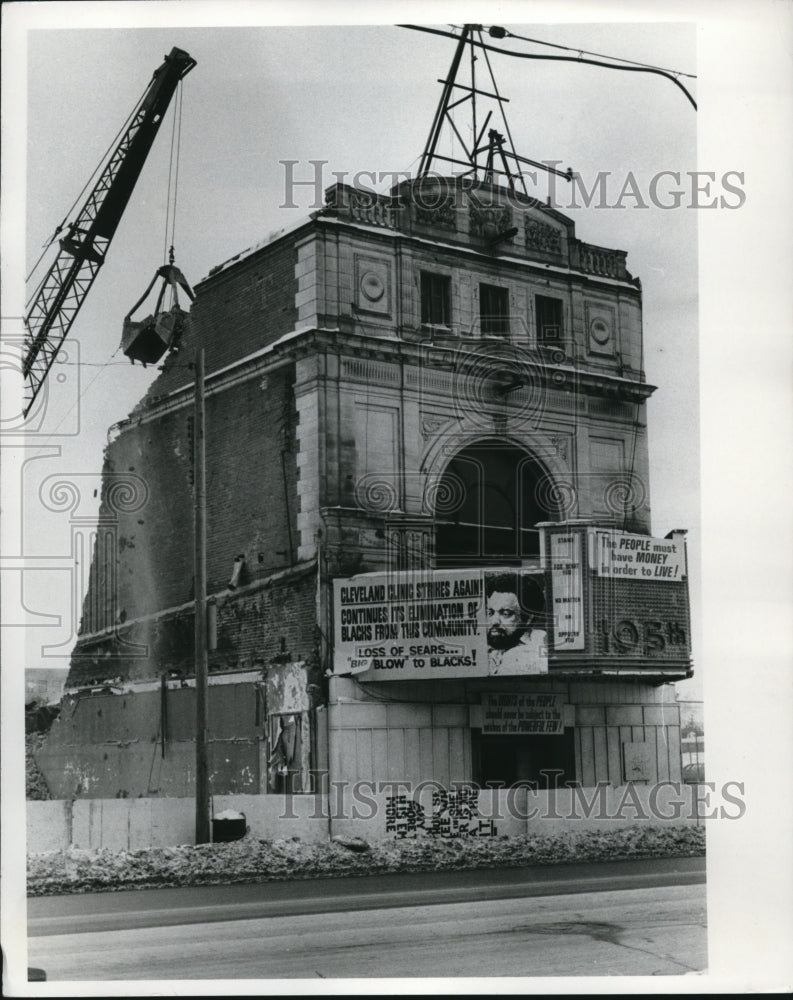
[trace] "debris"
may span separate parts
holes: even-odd
[[[344,847],[352,851],[359,852],[365,852],[370,850],[370,846],[363,838],[346,836],[341,834],[332,837],[332,842]]]
[[[520,867],[575,862],[610,861],[633,858],[702,856],[705,852],[705,830],[703,825],[651,826],[638,824],[617,830],[551,834],[537,833],[527,837],[461,838],[458,850],[446,850],[444,840],[423,836],[373,843],[365,851],[339,850],[339,842],[306,843],[295,839],[268,841],[250,837],[235,842],[192,845],[132,851],[74,848],[28,856],[28,894],[32,896],[155,887],[247,883],[379,874],[383,873]],[[350,842],[361,838],[343,838]]]

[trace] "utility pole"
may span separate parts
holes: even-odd
[[[206,589],[206,467],[204,376],[204,350],[200,348],[196,354],[194,407],[194,545],[195,609],[194,631],[196,691],[196,777],[195,800],[195,843],[201,844],[210,842],[208,755],[208,701],[207,612]]]

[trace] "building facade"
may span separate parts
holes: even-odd
[[[215,268],[197,287],[188,331],[135,411],[115,429],[105,456],[102,506],[89,590],[62,711],[40,760],[55,795],[104,797],[193,794],[193,361],[199,348],[206,357],[207,556],[210,615],[210,769],[214,793],[309,793],[323,781],[389,783],[450,789],[457,784],[574,783],[584,786],[681,780],[680,719],[671,682],[692,675],[684,531],[659,539],[651,535],[645,402],[653,391],[643,373],[641,284],[626,268],[626,253],[583,243],[563,214],[498,185],[425,177],[378,197],[340,184],[326,191],[326,206],[303,223]],[[524,644],[536,646],[531,665],[512,663],[505,643],[494,658],[490,577],[497,574],[501,591],[516,588]],[[398,829],[392,795],[388,831]]]

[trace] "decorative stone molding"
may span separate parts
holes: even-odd
[[[590,353],[612,357],[616,354],[616,326],[617,322],[616,311],[611,304],[595,303],[587,301],[585,305],[585,315],[588,334],[588,349]]]
[[[422,437],[430,437],[434,435],[443,427],[449,423],[450,418],[437,415],[426,415],[422,418],[421,425]]]
[[[524,218],[525,241],[527,249],[562,255],[562,235],[560,231],[548,224],[540,221],[527,214]]]
[[[565,435],[556,435],[550,438],[556,454],[566,465],[569,465],[569,444],[570,446],[569,436]]]
[[[457,222],[455,206],[452,199],[448,199],[439,205],[428,207],[415,205],[415,220],[417,224],[437,228],[441,228],[453,231],[457,231]]]
[[[356,276],[356,308],[360,311],[386,316],[390,314],[390,267],[387,261],[356,254],[355,262]]]
[[[471,204],[469,208],[470,235],[488,239],[494,239],[512,226],[512,211],[510,207],[496,206],[489,206],[481,207]]]

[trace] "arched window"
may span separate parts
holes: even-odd
[[[538,522],[558,519],[560,513],[552,500],[547,471],[530,453],[507,442],[495,439],[478,442],[463,449],[447,464],[436,495],[436,559],[438,567],[482,565],[517,565],[539,557],[539,533],[535,526]]]

